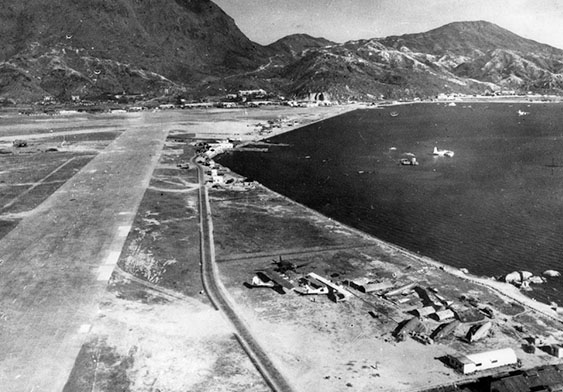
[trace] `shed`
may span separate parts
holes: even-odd
[[[455,369],[464,374],[468,374],[480,371],[516,364],[518,359],[513,349],[509,348],[502,349],[479,353],[455,356],[448,356],[448,363]]]
[[[438,321],[443,321],[455,318],[455,314],[452,310],[448,309],[443,310],[435,312],[431,317]]]
[[[427,316],[431,314],[435,313],[435,311],[434,307],[430,306],[429,306],[414,310],[414,315],[420,318],[421,317]]]
[[[412,282],[399,287],[399,288],[388,291],[386,294],[385,292],[385,297],[388,298],[396,295],[405,294],[409,292],[415,285],[416,287],[416,283]]]
[[[413,317],[413,318],[403,323],[403,324],[395,333],[395,335],[399,341],[404,340],[408,334],[413,333],[426,333],[426,328],[422,322],[417,317]]]
[[[559,344],[553,344],[549,346],[547,351],[552,355],[558,358],[563,358],[563,346]]]
[[[471,343],[487,337],[492,327],[492,323],[489,321],[482,324],[477,324],[472,326],[469,330],[466,335],[466,340]]]
[[[365,286],[365,289],[366,293],[374,292],[379,291],[383,291],[391,288],[395,285],[390,281],[383,281],[381,282],[375,283],[371,283]]]
[[[360,277],[362,278],[357,278],[353,280],[351,280],[347,282],[349,286],[361,292],[365,293],[366,291],[366,287],[370,282],[369,278],[364,277]]]
[[[520,374],[511,374],[492,381],[490,387],[490,392],[515,392],[548,391],[550,392],[563,391],[563,374],[560,370],[559,365],[555,366],[547,366],[538,368],[528,371],[524,371]]]
[[[212,182],[215,184],[223,184],[224,182],[224,176],[219,175],[217,176],[213,176],[212,178]]]

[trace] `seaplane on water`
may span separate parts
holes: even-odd
[[[447,150],[439,149],[435,146],[433,151],[433,155],[438,156],[454,157],[454,152],[450,150]]]

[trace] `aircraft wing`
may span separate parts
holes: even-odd
[[[279,273],[270,269],[265,269],[260,271],[262,274],[266,275],[266,276],[277,284],[289,290],[291,290],[295,288],[295,287],[289,280],[285,278]]]

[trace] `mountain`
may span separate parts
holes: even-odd
[[[0,12],[0,95],[17,93],[22,96],[51,95],[65,97],[76,94],[87,96],[110,92],[144,93],[168,89],[179,89],[225,75],[257,68],[267,54],[262,47],[252,42],[239,30],[234,21],[210,0],[48,0],[4,0]]]
[[[303,34],[293,34],[264,47],[254,43],[239,30],[234,21],[210,0],[4,0],[0,13],[0,101],[33,102],[49,96],[68,101],[74,96],[94,99],[118,94],[149,98],[160,96],[192,98],[220,96],[243,89],[261,89],[291,97],[315,96],[335,100],[363,100],[429,97],[444,93],[483,93],[507,90],[563,94],[563,51],[519,36],[492,23],[481,21],[451,23],[427,32],[337,43]]]
[[[273,53],[275,55],[282,56],[290,59],[294,59],[303,56],[307,50],[326,47],[329,46],[336,45],[336,43],[323,38],[318,38],[305,34],[294,34],[282,38],[267,46]]]
[[[298,95],[320,92],[335,99],[409,98],[434,96],[440,93],[482,93],[505,90],[514,90],[522,92],[532,91],[559,94],[563,93],[563,51],[559,49],[524,38],[489,22],[477,21],[452,23],[425,33],[353,41],[309,50],[284,67],[281,73],[288,82],[288,92]]]
[[[414,52],[426,53],[440,56],[451,54],[466,56],[488,52],[501,49],[525,53],[530,52],[545,56],[561,54],[561,50],[519,36],[490,22],[482,21],[471,21],[467,22],[454,22],[424,33],[410,34],[388,37],[378,40],[388,48],[399,49],[403,47],[407,47]]]

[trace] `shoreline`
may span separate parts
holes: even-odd
[[[260,186],[292,203],[300,206],[323,218],[331,221],[381,245],[388,247],[408,257],[430,266],[441,269],[451,275],[469,282],[486,287],[502,297],[509,299],[534,310],[558,322],[563,323],[563,317],[547,303],[541,302],[529,297],[511,284],[463,272],[457,268],[433,259],[427,256],[421,256],[408,249],[402,247],[391,242],[386,241],[329,217],[271,189],[260,183]],[[430,104],[435,103],[450,103],[448,102],[465,103],[475,102],[484,103],[537,103],[562,103],[560,102],[531,102],[526,100],[518,101],[500,101],[492,99],[488,100],[478,101],[474,100],[460,101],[449,100],[426,102],[400,102],[387,105],[372,107],[361,104],[356,104],[351,107],[345,107],[346,110],[337,111],[328,116],[324,116],[313,121],[297,125],[287,129],[281,128],[277,131],[253,140],[260,141],[289,132],[294,131],[309,125],[358,109],[375,109],[379,108],[422,103]],[[235,173],[242,177],[239,173]]]
[[[288,127],[284,128],[280,128],[279,127],[277,131],[273,130],[270,134],[261,136],[251,141],[261,141],[283,134],[298,130],[304,127],[309,126],[313,124],[327,120],[334,117],[360,109],[365,109],[370,107],[360,104],[349,104],[351,105],[343,106],[339,105],[330,107],[331,108],[336,108],[340,109],[328,114],[328,115],[320,117],[309,122],[301,123]]]
[[[395,244],[383,240],[370,234],[336,220],[325,215],[269,188],[262,184],[258,183],[260,187],[295,205],[308,210],[311,214],[330,221],[356,234],[377,244],[391,249],[419,262],[442,270],[451,275],[461,279],[490,289],[505,299],[507,298],[541,313],[545,316],[557,321],[563,324],[563,318],[547,304],[538,301],[523,294],[520,290],[508,283],[493,280],[492,278],[485,278],[463,272],[459,269],[426,256],[421,256],[407,249]]]

